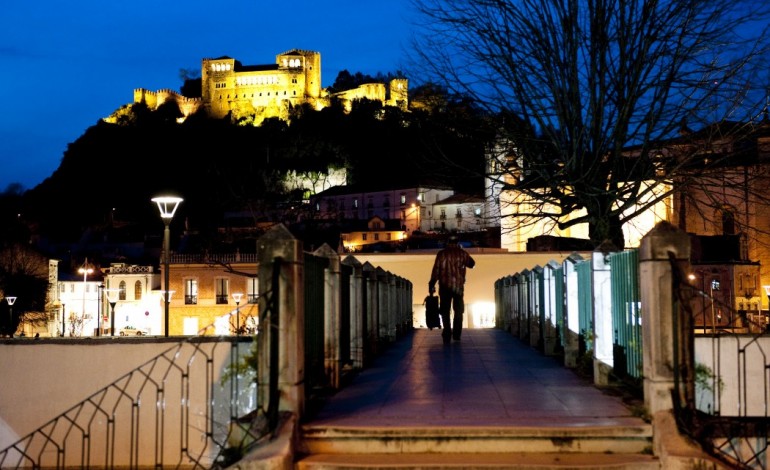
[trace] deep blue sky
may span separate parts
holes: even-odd
[[[180,90],[180,69],[200,69],[201,59],[230,56],[247,65],[273,63],[276,54],[295,48],[319,51],[321,55],[323,87],[331,85],[341,69],[373,75],[404,70],[405,54],[412,32],[409,0],[335,0],[327,3],[314,0],[273,1],[247,0],[238,2],[147,0],[112,0],[38,1],[18,0],[3,2],[0,20],[0,192],[12,183],[20,183],[26,189],[33,188],[56,170],[67,147],[99,120],[121,106],[133,102],[133,88]],[[113,162],[105,155],[105,168],[94,168],[95,177],[84,177],[85,184],[108,184],[109,172],[120,168],[120,162]]]

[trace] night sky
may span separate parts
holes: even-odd
[[[392,0],[381,2],[366,0],[267,2],[253,0],[233,3],[209,2],[198,0],[174,1],[142,0],[79,0],[72,2],[45,0],[4,2],[0,19],[0,110],[0,192],[15,182],[30,190],[55,171],[68,145],[78,139],[86,129],[121,106],[132,102],[134,88],[180,90],[180,69],[190,69],[200,73],[201,59],[229,56],[248,66],[273,63],[276,54],[295,48],[321,52],[323,87],[330,86],[341,70],[373,75],[404,70],[405,55],[412,33],[412,14],[408,0]]]

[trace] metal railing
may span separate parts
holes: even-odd
[[[700,443],[703,448],[736,469],[767,470],[770,466],[769,444],[770,438],[770,414],[768,405],[770,401],[770,335],[762,323],[754,323],[755,319],[742,317],[732,306],[719,301],[703,290],[690,284],[677,264],[672,262],[674,289],[676,294],[677,329],[691,333],[679,339],[680,343],[674,350],[681,353],[673,359],[675,364],[689,364],[687,368],[675,368],[675,389],[673,395],[676,418],[680,431]],[[727,324],[704,330],[702,334],[692,335],[695,330],[693,308],[702,299],[715,303],[732,320]],[[687,358],[690,340],[694,343],[694,358]]]

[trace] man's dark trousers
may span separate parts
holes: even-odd
[[[440,313],[442,320],[443,329],[442,334],[445,343],[449,342],[451,337],[458,341],[461,339],[464,308],[464,302],[463,295],[455,293],[449,289],[443,289],[439,288],[440,308]],[[454,312],[454,319],[450,323],[451,313],[452,309]]]

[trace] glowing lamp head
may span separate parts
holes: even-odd
[[[182,198],[173,196],[160,196],[152,199],[152,202],[156,203],[160,212],[161,218],[165,220],[169,220],[172,219],[179,205],[183,200]]]

